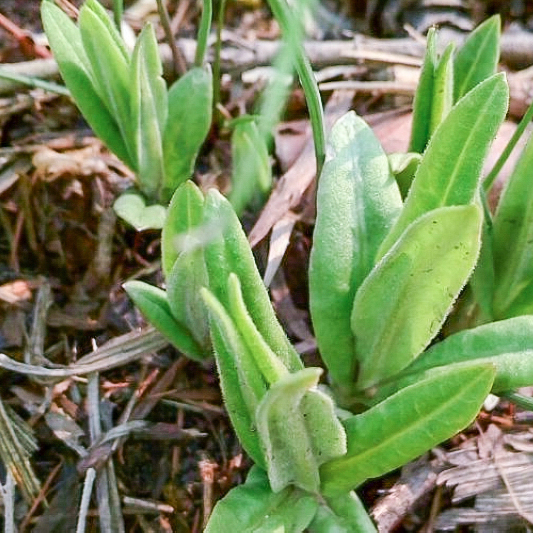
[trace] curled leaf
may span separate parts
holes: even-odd
[[[206,199],[204,224],[213,230],[205,247],[205,257],[209,280],[209,288],[225,308],[229,308],[228,289],[227,281],[231,273],[237,274],[246,308],[259,332],[270,348],[290,371],[301,369],[303,366],[298,355],[287,338],[275,314],[267,291],[258,270],[249,244],[240,222],[228,200],[217,191],[213,189],[208,192]]]
[[[330,459],[343,455],[346,451],[346,438],[343,428],[335,414],[332,399],[316,389],[321,370],[317,368],[307,368],[287,375],[274,383],[265,395],[257,409],[257,427],[265,453],[270,483],[273,491],[278,492],[288,485],[293,484],[307,491],[317,493],[320,485],[319,466]]]

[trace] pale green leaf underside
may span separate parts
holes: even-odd
[[[173,315],[179,323],[184,324],[191,333],[198,344],[204,348],[207,354],[210,350],[210,341],[208,325],[208,313],[202,300],[199,296],[199,290],[207,285],[207,272],[202,249],[198,248],[193,250],[182,252],[176,260],[172,269],[167,278],[167,298]]]
[[[247,309],[254,323],[272,351],[277,355],[289,370],[294,371],[303,368],[300,358],[287,338],[275,315],[269,296],[258,270],[249,244],[239,220],[229,202],[217,191],[213,189],[207,193],[205,207],[205,226],[211,229],[211,238],[207,243],[205,249],[205,257],[209,279],[209,288],[225,308],[229,308],[227,281],[231,273],[236,274],[240,282],[244,301]]]
[[[211,337],[215,353],[220,383],[224,399],[224,403],[236,433],[243,447],[256,463],[262,467],[267,468],[257,431],[255,417],[255,411],[267,389],[267,385],[253,357],[246,346],[237,329],[236,325],[216,296],[205,288],[201,290],[201,295],[209,311],[209,321]]]
[[[143,231],[149,229],[161,229],[165,223],[166,215],[166,208],[158,204],[147,206],[144,198],[141,194],[132,192],[126,192],[119,196],[114,202],[113,207],[118,216],[131,225],[138,231]]]
[[[199,188],[191,181],[187,181],[176,190],[170,202],[167,212],[167,217],[163,229],[161,238],[162,258],[162,267],[164,275],[168,276],[177,258],[182,251],[191,249],[202,245],[200,229],[203,221],[204,209],[204,197]]]

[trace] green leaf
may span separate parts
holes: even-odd
[[[430,133],[430,138],[440,124],[448,114],[453,105],[454,78],[453,63],[454,44],[450,43],[447,47],[439,60],[435,70],[433,85],[433,91],[431,105],[431,115],[429,119],[430,125],[429,129]]]
[[[113,207],[118,216],[131,225],[138,231],[143,231],[147,229],[161,229],[164,224],[166,216],[166,208],[158,204],[147,206],[144,197],[140,194],[136,192],[125,192],[118,197],[114,202]]]
[[[434,89],[435,70],[437,65],[436,38],[436,29],[430,28],[427,34],[427,41],[426,50],[413,103],[413,115],[410,142],[408,152],[422,153],[425,149],[430,137],[430,122]]]
[[[162,266],[165,277],[169,275],[176,260],[182,251],[193,249],[204,244],[202,237],[202,228],[204,213],[204,196],[198,187],[192,181],[187,181],[176,190],[169,205],[166,220],[163,228],[161,240],[162,256]]]
[[[499,59],[500,49],[500,31],[501,21],[499,15],[495,15],[485,21],[470,33],[463,45],[458,50],[454,61],[455,97],[456,101],[483,81],[496,73]]]
[[[393,385],[395,389],[401,387],[411,375],[418,374],[432,368],[467,362],[479,364],[493,364],[496,370],[496,375],[493,386],[492,391],[497,393],[533,385],[533,316],[522,316],[487,324],[471,329],[459,332],[450,336],[433,346],[404,371],[407,376]]]
[[[196,67],[191,69],[171,86],[168,93],[168,117],[163,137],[163,146],[165,177],[164,187],[162,193],[162,199],[169,199],[179,185],[191,177],[198,152],[205,140],[211,126],[213,90],[212,85],[212,74],[210,68],[206,67]]]
[[[253,357],[265,380],[269,385],[275,383],[288,374],[288,370],[275,353],[271,350],[254,323],[246,307],[243,297],[240,283],[238,277],[232,272],[228,279],[228,294],[229,310],[233,319],[246,346]]]
[[[493,246],[495,277],[494,316],[499,319],[524,314],[533,313],[533,193],[531,170],[533,163],[533,136],[528,142],[502,194],[493,223]]]
[[[329,154],[319,181],[317,196],[317,218],[314,232],[309,274],[310,292],[310,306],[315,334],[321,354],[334,381],[349,388],[355,377],[353,338],[350,325],[350,316],[356,291],[375,264],[377,251],[382,241],[401,211],[402,203],[399,190],[392,175],[387,157],[377,139],[366,123],[351,111],[338,121],[333,128],[329,142]]]
[[[351,491],[331,498],[325,498],[325,501],[321,503],[313,520],[308,529],[310,533],[376,533],[376,527],[372,522],[365,509],[355,492]]]
[[[207,350],[210,346],[207,309],[199,295],[200,289],[208,285],[208,278],[203,249],[203,231],[204,198],[199,188],[190,181],[181,185],[174,194],[168,209],[168,214],[163,229],[161,242],[163,270],[167,284],[167,295],[173,315],[180,323],[185,324],[192,333],[199,344]]]
[[[226,309],[230,308],[227,281],[231,273],[235,273],[239,280],[247,310],[258,330],[270,348],[291,372],[303,368],[300,358],[290,343],[276,317],[266,289],[256,266],[252,252],[239,220],[229,202],[217,190],[213,189],[207,193],[205,207],[205,225],[210,233],[210,238],[205,247],[205,257],[209,279],[209,288]]]
[[[84,6],[92,12],[101,22],[101,26],[112,41],[113,45],[117,52],[121,54],[125,61],[129,61],[130,54],[120,33],[117,27],[114,23],[101,3],[96,0],[86,0]]]
[[[157,199],[159,191],[163,184],[164,173],[162,139],[167,117],[167,95],[166,84],[162,77],[163,69],[160,61],[155,33],[152,26],[148,24],[144,28],[137,40],[130,66],[131,90],[130,95],[131,117],[131,129],[138,161],[138,178],[140,187],[146,195],[153,199]]]
[[[208,284],[208,278],[202,248],[196,248],[188,251],[183,251],[176,260],[172,269],[166,280],[167,284],[167,298],[173,315],[179,323],[187,327],[199,345],[203,347],[205,353],[210,353],[210,341],[207,310],[199,294],[200,289]]]
[[[272,176],[270,160],[265,140],[260,134],[256,122],[250,117],[242,118],[235,124],[231,140],[233,169],[232,174],[231,189],[228,199],[232,204],[237,214],[241,214],[249,203],[259,194],[264,194],[269,191],[272,183]]]
[[[41,3],[41,14],[44,27],[53,53],[64,81],[81,112],[94,132],[105,144],[112,151],[127,165],[135,171],[136,166],[129,154],[114,116],[109,111],[95,88],[95,83],[88,59],[83,48],[80,31],[68,16],[59,8],[51,2],[46,1]]]
[[[274,492],[279,492],[291,483],[311,493],[318,493],[320,485],[319,466],[328,460],[346,454],[346,438],[341,424],[336,417],[332,400],[316,388],[322,370],[318,368],[306,368],[293,374],[288,374],[273,384],[263,398],[256,411],[257,426],[266,459],[270,484]]]
[[[423,215],[407,229],[394,246],[368,276],[356,295],[353,308],[352,323],[357,357],[360,367],[357,384],[360,389],[368,388],[392,376],[410,364],[426,347],[438,332],[458,295],[474,268],[479,253],[482,218],[479,208],[475,205],[440,208]]]
[[[113,116],[119,128],[131,160],[135,162],[134,170],[137,170],[137,159],[130,125],[131,119],[130,100],[129,96],[131,91],[129,76],[129,58],[121,38],[102,6],[95,1],[89,1],[84,4],[80,10],[79,19],[79,26],[84,49],[90,64],[95,88],[108,110]]]
[[[256,427],[255,414],[256,409],[267,390],[267,384],[256,362],[254,355],[250,353],[239,332],[236,325],[222,304],[211,292],[204,288],[200,293],[208,309],[210,329],[225,406],[239,440],[246,451],[258,466],[266,468],[266,464]]]
[[[495,372],[491,364],[472,364],[458,368],[444,368],[429,378],[407,387],[360,415],[355,416],[343,422],[348,438],[348,451],[345,456],[331,461],[322,466],[323,492],[327,495],[336,495],[350,490],[358,486],[367,479],[378,477],[407,463],[464,428],[474,419],[491,388]]]
[[[275,493],[271,490],[265,472],[257,467],[253,467],[244,484],[231,490],[222,500],[217,503],[206,527],[205,533],[270,533],[278,531],[285,533],[300,533],[304,531],[311,521],[317,509],[317,502],[314,497],[292,487],[287,488],[281,492]]]
[[[134,280],[123,284],[124,288],[134,303],[141,311],[152,325],[161,333],[179,350],[192,359],[199,361],[205,360],[207,354],[202,349],[195,341],[191,334],[175,320],[172,314],[167,300],[165,291],[158,288],[139,281]]]
[[[491,143],[506,114],[508,101],[508,87],[503,74],[497,74],[477,86],[456,104],[434,133],[422,159],[408,195],[401,215],[380,248],[379,256],[384,255],[410,223],[423,214],[438,207],[469,204],[474,201],[478,188],[481,171]]]

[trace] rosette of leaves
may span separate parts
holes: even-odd
[[[163,267],[167,281],[167,292],[160,291],[144,310],[150,320],[178,344],[185,344],[182,333],[199,340],[209,331],[226,408],[239,439],[255,464],[244,484],[231,490],[214,508],[206,532],[260,531],[301,532],[368,532],[376,530],[354,491],[365,481],[396,469],[470,425],[489,392],[502,393],[533,382],[533,316],[527,315],[532,304],[528,296],[532,283],[527,259],[531,249],[528,221],[532,194],[527,187],[527,171],[533,151],[530,142],[503,195],[493,221],[483,206],[482,166],[493,139],[506,114],[509,93],[504,75],[488,73],[457,98],[453,83],[454,103],[439,118],[402,194],[387,155],[364,120],[351,111],[333,126],[317,192],[317,215],[309,270],[311,319],[331,390],[318,383],[323,369],[305,367],[278,322],[241,225],[229,201],[213,190],[204,197],[193,184],[182,185],[174,196],[163,233]],[[497,282],[482,302],[490,302],[497,322],[490,321],[437,340],[443,326],[480,264],[474,296],[492,279]],[[176,310],[187,291],[179,283],[186,284],[202,306],[186,316]],[[130,284],[127,288],[142,309],[142,299],[150,300],[152,288],[142,287],[140,299]],[[492,30],[490,24],[471,38],[483,40]],[[492,52],[474,59],[494,65]],[[451,72],[458,57],[448,52]],[[489,235],[491,246],[483,252],[482,242]],[[504,238],[511,253],[504,257]]]
[[[142,193],[131,191],[118,199],[115,207],[119,214],[138,229],[162,226],[165,214],[165,206],[178,186],[191,177],[196,158],[211,126],[212,90],[212,76],[209,66],[197,66],[192,68],[168,89],[162,75],[163,71],[153,27],[149,24],[142,30],[131,53],[105,10],[96,0],[87,0],[81,7],[77,25],[51,0],[44,0],[41,7],[42,21],[53,53],[64,81],[79,109],[95,133],[136,175],[138,188]]]

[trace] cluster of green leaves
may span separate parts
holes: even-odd
[[[530,258],[533,254],[529,220],[533,194],[527,182],[533,145],[530,141],[501,198],[494,218],[488,211],[481,176],[486,155],[508,108],[508,87],[503,74],[496,74],[499,46],[499,19],[494,17],[478,28],[457,52],[450,46],[439,57],[432,32],[415,100],[410,153],[387,156],[366,122],[351,111],[332,128],[317,190],[317,215],[309,271],[311,317],[331,388],[318,384],[324,369],[304,366],[277,320],[237,214],[251,198],[250,188],[236,189],[227,201],[216,189],[204,194],[190,181],[191,159],[178,179],[167,180],[165,161],[179,160],[175,133],[165,145],[166,129],[179,113],[163,84],[152,29],[144,29],[131,56],[123,48],[120,38],[96,0],[89,0],[80,13],[79,28],[65,18],[66,29],[56,27],[62,16],[49,1],[42,5],[48,35],[56,30],[63,76],[70,79],[74,97],[88,82],[91,106],[85,110],[110,147],[133,168],[162,176],[151,194],[168,195],[175,188],[162,229],[162,262],[166,291],[135,280],[124,284],[128,293],[147,318],[182,352],[199,361],[215,353],[225,404],[238,437],[255,464],[245,484],[232,490],[215,508],[206,531],[294,532],[375,531],[354,490],[365,481],[397,468],[464,428],[474,419],[489,391],[501,393],[533,382],[533,306]],[[251,155],[261,138],[256,121],[246,119],[235,125],[234,159],[239,173],[253,172],[259,183],[269,180],[267,153]],[[476,326],[435,341],[451,312],[466,298],[478,310]],[[288,29],[290,10],[283,0],[271,0],[272,9]],[[294,58],[302,82],[308,73],[306,60],[296,44]],[[94,41],[103,32],[113,52],[103,59]],[[120,80],[137,88],[126,102],[117,100]],[[313,123],[320,146],[322,135],[321,109],[315,109]],[[140,147],[142,136],[159,144]],[[91,117],[99,105],[104,111]],[[190,151],[194,160],[199,145]],[[119,62],[122,74],[113,72]],[[157,165],[141,166],[157,159]]]
[[[129,51],[121,35],[103,7],[95,0],[87,0],[81,8],[77,25],[51,0],[44,0],[41,9],[43,24],[62,76],[72,96],[94,132],[137,176],[138,185],[148,202],[166,204],[178,186],[191,177],[194,163],[211,125],[212,103],[212,75],[209,67],[200,64],[192,68],[168,89],[162,76],[163,71],[153,26],[147,24],[136,41],[133,51]],[[164,208],[143,211],[145,199],[128,195],[117,203],[117,211],[139,229],[149,226],[161,226],[164,219]]]
[[[528,214],[533,192],[525,184],[532,149],[529,143],[502,196],[494,220],[487,210],[481,177],[483,165],[493,139],[506,114],[509,94],[505,76],[496,73],[499,45],[499,18],[492,18],[474,32],[457,54],[451,47],[438,58],[431,35],[415,106],[413,138],[425,131],[418,156],[402,167],[404,194],[396,181],[394,159],[387,156],[367,124],[352,112],[340,119],[332,130],[317,193],[317,215],[310,265],[311,314],[317,341],[332,387],[329,398],[318,385],[319,369],[304,367],[280,336],[276,349],[271,335],[280,328],[260,317],[253,303],[260,293],[264,313],[269,306],[262,287],[255,284],[251,294],[246,289],[250,275],[260,282],[254,265],[248,260],[237,263],[227,247],[238,250],[239,257],[250,256],[240,229],[224,223],[225,248],[220,248],[214,265],[207,261],[208,285],[202,292],[209,314],[209,326],[225,399],[232,422],[243,445],[257,465],[244,485],[233,490],[216,507],[206,531],[230,531],[223,526],[237,518],[246,531],[373,531],[373,526],[353,491],[365,481],[399,467],[464,428],[475,418],[488,392],[502,393],[533,382],[533,322],[528,256],[530,252]],[[493,304],[495,322],[480,318],[475,328],[459,331],[438,342],[435,338],[462,294],[468,294],[480,309],[488,298]],[[493,272],[493,292],[476,301],[480,286],[487,286],[486,273]],[[498,302],[505,292],[505,305]],[[480,262],[470,286],[466,287]]]

